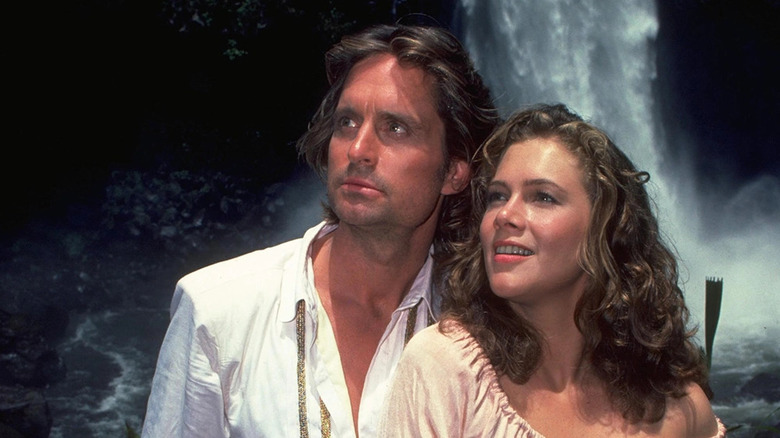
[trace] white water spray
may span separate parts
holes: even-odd
[[[654,45],[658,24],[654,4],[645,0],[617,1],[586,0],[580,1],[463,0],[463,40],[492,91],[504,116],[525,105],[536,103],[563,103],[607,132],[639,168],[651,173],[650,193],[656,203],[661,229],[680,255],[682,284],[693,319],[702,328],[698,334],[702,337],[705,277],[723,277],[724,294],[714,353],[717,358],[719,345],[747,340],[766,340],[780,334],[780,293],[779,220],[776,209],[767,217],[766,209],[755,208],[768,201],[780,201],[780,183],[776,177],[758,177],[754,183],[740,190],[734,199],[724,199],[725,204],[735,204],[731,214],[741,220],[732,222],[730,217],[709,218],[707,223],[724,232],[714,234],[702,225],[700,196],[693,190],[692,167],[685,163],[666,161],[663,127],[656,121],[652,85],[656,75]]]

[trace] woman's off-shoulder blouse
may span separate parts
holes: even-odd
[[[510,404],[508,397],[501,387],[496,372],[476,340],[459,324],[451,322],[447,333],[441,333],[437,324],[431,326],[415,335],[406,347],[396,370],[393,382],[379,426],[380,437],[500,437],[543,438],[542,434],[536,431],[517,412]],[[718,420],[718,437],[725,437],[725,426]]]

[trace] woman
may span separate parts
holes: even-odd
[[[444,316],[441,322],[416,335],[409,343],[400,362],[380,428],[386,436],[520,436],[525,437],[606,436],[723,437],[726,430],[711,410],[706,365],[686,326],[688,314],[677,280],[677,263],[671,251],[663,244],[644,185],[650,176],[638,170],[602,131],[583,121],[564,106],[539,106],[513,115],[485,143],[474,188],[476,202],[469,241],[442,265],[451,271],[444,289]]]

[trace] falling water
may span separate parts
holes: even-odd
[[[687,178],[693,170],[685,162],[668,162],[663,127],[658,126],[651,85],[655,78],[654,41],[659,26],[652,3],[646,0],[620,0],[614,1],[462,0],[463,38],[505,115],[523,105],[539,102],[562,102],[605,129],[639,167],[652,172],[651,192],[657,203],[661,225],[680,254],[684,272],[684,287],[694,322],[702,322],[705,277],[724,278],[724,302],[715,343],[712,380],[716,395],[714,406],[717,414],[729,424],[760,424],[773,407],[770,403],[740,394],[740,387],[761,371],[780,376],[780,355],[778,351],[780,295],[775,293],[780,282],[777,266],[780,255],[776,245],[780,230],[778,212],[765,205],[780,205],[780,184],[775,176],[758,176],[723,202],[725,213],[701,225],[702,205]],[[48,391],[56,415],[51,437],[88,436],[121,436],[125,420],[139,428],[155,363],[156,351],[167,321],[167,309],[133,309],[125,313],[110,312],[87,316],[74,322],[73,337],[63,344],[63,354],[72,361],[68,381]],[[315,181],[296,177],[280,195],[290,216],[272,236],[279,241],[297,236],[318,221],[322,187]],[[143,320],[148,334],[139,335],[138,320]]]
[[[780,183],[775,176],[760,175],[739,190],[733,198],[724,200],[727,213],[717,218],[707,218],[707,228],[701,223],[704,210],[701,193],[693,192],[692,166],[678,160],[670,160],[654,102],[652,85],[656,77],[654,45],[659,25],[654,4],[645,0],[619,1],[586,0],[578,1],[462,0],[462,37],[494,94],[502,113],[506,115],[522,106],[539,102],[564,103],[585,118],[604,128],[638,167],[651,173],[650,193],[657,205],[657,212],[663,231],[680,256],[683,288],[695,323],[703,327],[705,277],[721,277],[724,282],[723,306],[714,349],[712,382],[717,394],[713,402],[718,415],[733,424],[749,422],[757,424],[773,409],[769,404],[739,396],[739,388],[758,372],[768,372],[775,376],[780,375],[780,357],[776,340],[780,332],[779,255],[780,218],[777,209],[760,208],[768,202],[780,203]]]

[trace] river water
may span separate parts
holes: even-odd
[[[723,308],[715,344],[712,373],[715,412],[730,426],[744,425],[730,436],[751,436],[757,429],[749,427],[778,421],[771,413],[777,406],[760,399],[741,396],[739,389],[761,371],[780,377],[780,331],[776,317],[780,312],[777,238],[780,234],[780,223],[758,211],[751,215],[751,227],[729,227],[726,222],[735,218],[723,217],[718,229],[730,231],[714,235],[702,229],[699,197],[686,177],[691,167],[682,161],[670,167],[665,158],[664,132],[654,116],[653,81],[656,77],[653,43],[659,27],[652,3],[644,0],[604,1],[462,0],[463,37],[505,114],[523,105],[538,102],[561,102],[607,130],[638,166],[652,174],[651,192],[656,200],[661,225],[680,254],[684,271],[685,291],[694,322],[702,325],[704,286],[706,276],[724,278]],[[164,278],[153,283],[171,287],[138,293],[154,294],[151,305],[73,315],[68,335],[58,347],[68,366],[67,380],[46,390],[54,418],[52,438],[124,437],[126,425],[140,431],[156,358],[168,320],[167,304],[177,278]],[[257,240],[260,247],[300,235],[304,229],[317,222],[320,188],[301,192],[301,188],[314,186],[291,180],[289,191],[280,191],[287,206],[297,205],[288,217],[302,219],[301,224],[290,220]],[[751,213],[751,199],[762,199],[765,187],[776,190],[776,180],[752,181],[728,201],[743,213]]]

